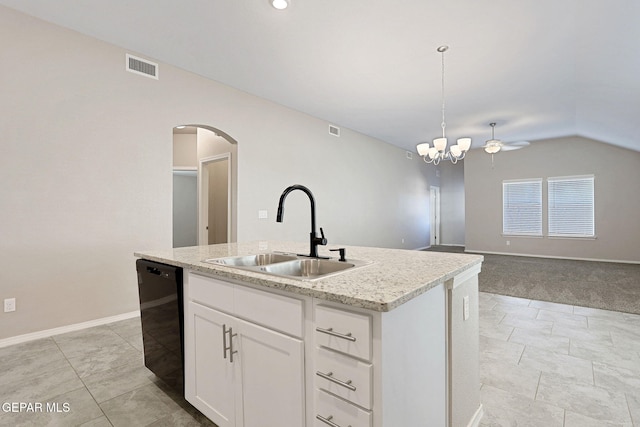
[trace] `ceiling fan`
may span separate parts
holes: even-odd
[[[490,123],[492,130],[492,135],[491,139],[486,141],[482,148],[488,153],[492,155],[501,151],[507,151],[516,150],[530,145],[529,141],[518,141],[509,143],[505,143],[498,139],[495,139],[495,129],[496,123]]]

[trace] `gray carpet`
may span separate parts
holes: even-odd
[[[551,302],[640,314],[640,264],[632,264],[552,259],[488,254],[482,254],[485,258],[479,278],[479,291]],[[437,246],[427,250],[454,252],[463,252],[464,248],[459,247]]]

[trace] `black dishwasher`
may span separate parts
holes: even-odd
[[[136,264],[138,282],[145,366],[167,384],[177,390],[184,396],[184,361],[183,294],[183,273],[182,268],[142,259],[137,259]]]

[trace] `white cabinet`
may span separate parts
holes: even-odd
[[[189,282],[195,285],[191,294],[187,285],[185,319],[185,398],[220,427],[235,426],[258,427],[268,426],[299,427],[305,424],[304,344],[300,338],[292,337],[236,316],[233,286],[241,286],[198,276],[190,275]],[[280,323],[277,319],[270,320],[268,316],[279,316],[278,310],[269,313],[269,302],[282,309],[278,303],[283,297],[251,290],[260,307],[257,311],[261,323]],[[285,316],[290,318],[297,309],[296,303],[291,303]],[[251,312],[244,299],[238,312]],[[210,305],[221,309],[214,309],[205,305],[208,298],[213,298]],[[216,299],[217,288],[221,293],[221,299]],[[246,294],[247,289],[241,289],[240,293]]]

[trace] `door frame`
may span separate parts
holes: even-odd
[[[232,172],[231,151],[217,155],[199,159],[198,166],[198,245],[208,245],[208,173],[206,167],[207,164],[227,160],[228,164],[227,171],[227,240],[229,244],[231,237],[232,223],[233,219],[231,215],[232,213],[231,207],[232,199]]]
[[[440,230],[441,226],[440,221],[440,188],[437,186],[430,186],[430,246],[432,246],[440,244]]]

